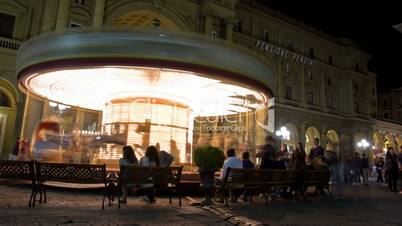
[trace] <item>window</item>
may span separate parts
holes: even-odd
[[[332,108],[333,108],[332,97],[328,96],[330,97],[327,97],[327,107]]]
[[[307,78],[310,82],[312,79],[312,73],[313,72],[309,71],[307,73]]]
[[[217,32],[214,30],[211,31],[211,36],[212,38],[216,38],[217,36]]]
[[[261,39],[265,42],[269,42],[269,32],[265,30],[263,32],[263,39]]]
[[[78,23],[74,22],[70,22],[70,28],[82,28],[82,25]]]
[[[289,39],[288,42],[288,49],[292,51],[293,51],[294,45],[293,44],[293,40]]]
[[[309,57],[313,59],[314,59],[314,50],[315,49],[311,48],[309,50]]]
[[[333,85],[332,84],[331,78],[327,78],[327,85],[329,86]]]
[[[286,86],[286,94],[285,94],[287,99],[292,99],[292,90],[291,86]]]
[[[360,112],[360,108],[359,110],[360,106],[359,108],[359,103],[357,102],[356,101],[354,106],[355,108],[355,112]]]
[[[388,103],[386,99],[384,99],[383,104],[384,107],[387,107]]]
[[[389,115],[387,111],[385,114],[384,112],[384,118],[388,119],[389,117]]]
[[[360,66],[358,62],[357,61],[355,65],[355,69],[358,73],[360,70]]]
[[[0,36],[8,38],[12,38],[13,36],[14,26],[15,22],[15,18],[14,16],[2,13],[0,13]]]
[[[8,96],[0,90],[0,107],[12,107],[11,104],[11,102]]]
[[[307,95],[307,103],[309,104],[313,104],[313,93],[312,92],[308,92]]]
[[[328,61],[329,65],[333,65],[333,56],[332,55],[328,55]]]
[[[241,33],[242,31],[242,21],[237,19],[238,20],[235,20],[233,29],[234,29],[235,32]]]
[[[291,64],[286,64],[286,71],[287,73],[291,73]]]
[[[75,4],[86,5],[86,0],[74,0],[74,2]]]

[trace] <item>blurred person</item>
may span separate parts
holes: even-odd
[[[363,153],[362,156],[362,167],[363,183],[366,185],[370,184],[369,183],[369,171],[370,167],[369,164],[369,160],[365,153]]]
[[[282,142],[280,151],[276,153],[275,157],[274,166],[275,169],[287,169],[288,162],[289,158],[289,153],[286,144],[283,143]]]
[[[254,169],[254,164],[250,161],[249,156],[249,152],[245,151],[242,154],[242,163],[243,169]],[[246,188],[245,188],[243,192],[243,200],[244,202],[248,202],[250,196],[252,191]]]
[[[380,158],[377,164],[376,163],[377,179],[377,183],[382,183],[380,184],[384,183],[382,172],[384,168],[384,159],[385,158],[381,157]]]
[[[391,192],[397,192],[397,188],[396,183],[398,177],[398,173],[399,169],[398,170],[397,156],[395,153],[393,148],[391,147],[389,147],[387,152],[386,155],[386,161],[388,173],[388,185]]]
[[[164,150],[161,150],[159,142],[158,144],[157,142],[155,146],[157,149],[159,154],[160,164],[161,167],[168,167],[173,163],[174,159],[174,157],[169,153]]]
[[[216,179],[216,183],[218,184],[222,184],[226,174],[228,168],[242,169],[243,167],[243,162],[236,158],[235,153],[235,149],[231,148],[226,151],[227,158],[224,162],[223,167],[222,166],[220,177]],[[222,203],[224,202],[224,196],[225,194],[223,190],[219,189],[216,191],[218,196],[219,197],[217,202]]]
[[[293,151],[291,159],[291,169],[294,170],[304,170],[306,167],[306,163],[305,159],[306,155],[304,148],[301,142],[300,142],[296,145],[296,149]]]
[[[261,158],[261,162],[259,168],[262,169],[269,169],[273,168],[274,160],[276,152],[274,145],[275,141],[275,139],[271,136],[267,136],[266,139],[266,143],[262,148],[262,149],[256,156],[257,158]]]
[[[314,169],[319,169],[323,167],[324,165],[324,161],[323,163],[324,157],[324,151],[323,147],[319,145],[319,140],[318,138],[314,138],[313,144],[313,148],[310,151],[310,157],[311,163]]]
[[[160,167],[160,162],[158,150],[155,145],[152,145],[147,147],[145,154],[140,160],[139,163],[140,166],[156,167]],[[146,195],[150,203],[155,203],[155,195],[154,184],[141,184],[140,187],[146,190]]]
[[[134,152],[133,148],[130,146],[124,146],[123,149],[123,157],[119,159],[119,164],[120,168],[123,166],[133,166],[138,165],[138,160],[135,155]],[[122,188],[123,196],[122,200],[119,202],[124,204],[127,203],[127,196],[128,192],[126,188]]]
[[[21,142],[22,144],[23,139],[22,139],[19,137],[18,137],[15,144],[13,148],[13,150],[10,156],[10,160],[16,160],[20,151],[21,147]]]
[[[355,154],[353,158],[352,159],[353,177],[353,185],[357,185],[360,184],[361,180],[360,175],[361,177],[362,165],[362,161],[358,152],[355,152]]]

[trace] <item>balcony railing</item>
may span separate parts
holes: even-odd
[[[7,38],[3,37],[0,37],[0,47],[3,47],[4,48],[17,50],[20,46],[21,42],[17,40]]]

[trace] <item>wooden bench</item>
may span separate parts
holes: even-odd
[[[43,203],[46,203],[47,199],[46,191],[46,187],[53,186],[61,186],[65,187],[65,183],[72,184],[74,188],[81,188],[79,185],[86,185],[82,187],[85,188],[98,188],[100,187],[104,189],[104,194],[102,202],[102,209],[104,209],[104,204],[107,192],[106,165],[78,164],[36,162],[35,164],[37,185],[38,185],[33,199],[35,203],[36,196],[39,192],[44,194],[44,198]],[[42,203],[42,197],[39,202]]]
[[[329,170],[307,170],[303,171],[287,170],[275,170],[253,169],[236,169],[228,168],[224,179],[222,185],[217,186],[225,191],[229,191],[230,194],[232,190],[247,189],[257,191],[264,195],[266,202],[270,201],[268,195],[272,195],[272,200],[276,197],[280,189],[289,189],[289,192],[300,186],[315,186],[321,189],[326,189],[330,195],[332,195],[329,189],[329,182],[330,174]],[[225,205],[228,206],[227,196],[224,196]],[[253,193],[250,193],[250,200],[251,202]]]
[[[36,192],[36,185],[34,166],[34,161],[16,161],[0,160],[0,179],[4,179],[7,180],[7,184],[11,184],[10,183],[10,181],[15,183],[11,183],[12,184],[21,184],[22,181],[30,181],[32,185],[32,191],[29,200],[28,206],[30,207],[35,204],[33,201],[35,190]]]
[[[178,189],[180,184],[182,171],[183,167],[158,167],[136,166],[126,166],[122,165],[120,170],[118,182],[119,191],[123,188],[129,188],[127,189],[138,188],[142,184],[151,184],[155,185],[149,189],[164,189],[169,190],[169,203],[172,204],[172,193],[174,193],[178,196],[179,202],[179,206],[181,206],[181,198],[180,193]],[[118,198],[118,207],[120,210],[120,200],[121,196],[119,193]]]

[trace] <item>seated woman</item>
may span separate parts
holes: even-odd
[[[159,167],[160,165],[159,155],[158,150],[155,146],[152,145],[148,147],[146,151],[145,156],[140,159],[140,166],[146,166]],[[148,189],[147,196],[150,202],[153,203],[155,202],[154,195],[154,188],[153,190],[154,185],[152,184],[141,184],[140,187]]]
[[[138,160],[135,155],[134,152],[133,148],[130,146],[124,146],[123,149],[123,158],[120,158],[119,161],[119,165],[120,167],[123,165],[127,166],[131,166],[138,165]],[[121,202],[119,203],[127,203],[127,188],[122,188],[123,194],[123,199],[119,201]]]

